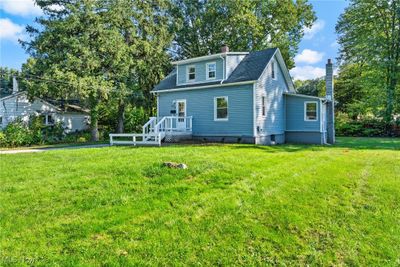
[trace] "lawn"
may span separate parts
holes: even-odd
[[[247,145],[193,145],[146,148],[120,147],[51,151],[40,153],[0,155],[0,265],[79,266],[96,265],[118,266],[123,265],[223,265],[309,265],[400,266],[400,139],[383,139],[341,138],[336,146],[285,145],[270,147]],[[185,170],[167,169],[161,165],[166,161],[184,162],[190,167]]]

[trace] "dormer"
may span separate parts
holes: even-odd
[[[248,53],[246,52],[229,52],[229,48],[226,46],[222,46],[221,53],[205,56],[188,59],[172,62],[173,65],[176,65],[176,85],[178,86],[192,84],[196,84],[216,82],[220,82],[227,79],[240,62]]]

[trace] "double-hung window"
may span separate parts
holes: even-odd
[[[315,101],[307,101],[309,102],[305,102],[304,107],[304,120],[307,121],[317,121],[318,119],[318,103]]]
[[[47,126],[54,125],[55,122],[53,116],[50,114],[44,114],[42,118],[43,124]]]
[[[208,80],[217,78],[216,77],[216,64],[215,62],[211,62],[206,64],[206,73],[207,77],[205,78]]]
[[[217,121],[227,121],[228,119],[228,97],[226,96],[222,96],[220,97],[215,97],[214,100],[214,120]]]
[[[187,81],[195,81],[196,77],[196,67],[193,65],[189,66],[187,68]]]

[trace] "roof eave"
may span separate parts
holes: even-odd
[[[228,55],[246,55],[250,53],[248,52],[227,52],[223,53],[220,53],[204,56],[187,59],[182,60],[174,61],[171,62],[172,65],[185,64],[197,62],[207,60],[222,57],[220,56],[225,57]]]

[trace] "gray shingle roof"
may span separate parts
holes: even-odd
[[[223,85],[224,84],[257,80],[261,75],[267,65],[275,53],[277,48],[264,49],[266,50],[250,52],[239,64],[231,74],[228,79],[223,81]],[[176,86],[176,69],[174,69],[168,76],[157,85],[155,87],[153,91],[159,91],[171,89],[175,89],[192,87],[199,86],[216,85],[220,84],[220,81],[197,84],[193,84],[187,85]]]

